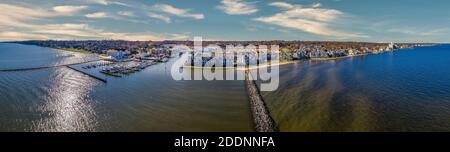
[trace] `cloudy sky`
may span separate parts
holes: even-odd
[[[0,0],[0,41],[38,39],[63,39],[67,40],[106,39],[147,40],[189,40],[196,36],[201,36],[207,40],[316,40],[394,42],[450,42],[450,1],[446,0],[145,0],[11,0]]]

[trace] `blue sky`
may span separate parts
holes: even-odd
[[[431,1],[421,0],[146,0],[53,0],[0,0],[0,40],[55,39],[71,40],[100,39],[149,40],[190,40],[195,36],[200,36],[207,40],[322,40],[345,41],[398,42],[450,42],[450,0],[435,0]]]

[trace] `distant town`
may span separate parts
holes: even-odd
[[[228,45],[239,45],[246,46],[251,44],[254,45],[278,45],[280,49],[280,60],[314,59],[323,59],[350,56],[378,53],[404,48],[412,48],[417,46],[434,45],[430,43],[379,43],[357,42],[348,42],[294,41],[204,41],[202,45],[206,46],[213,44],[224,48]],[[33,40],[29,41],[17,41],[16,43],[33,45],[86,53],[95,53],[101,55],[108,56],[115,60],[138,59],[144,59],[163,60],[167,55],[171,53],[173,46],[181,44],[191,47],[193,47],[193,41],[135,41],[113,40],[97,40],[75,41],[41,40]]]

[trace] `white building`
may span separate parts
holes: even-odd
[[[106,53],[109,57],[110,55],[112,59],[117,60],[123,60],[127,58],[131,53],[128,51],[123,51],[111,50],[107,50]]]

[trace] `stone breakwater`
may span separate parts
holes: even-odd
[[[276,123],[273,119],[268,108],[267,107],[264,101],[254,80],[254,79],[250,78],[253,76],[247,71],[246,70],[245,76],[247,89],[250,101],[250,105],[255,126],[255,130],[258,132],[277,132],[279,131],[278,127]]]

